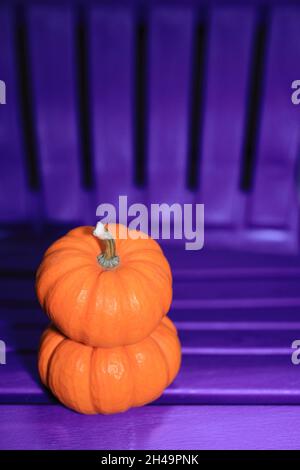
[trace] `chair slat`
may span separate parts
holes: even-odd
[[[192,40],[193,22],[192,12],[188,9],[174,7],[169,9],[159,8],[153,12],[150,20],[149,45],[149,143],[147,159],[150,203],[157,202],[161,203],[180,202],[185,198],[187,176],[187,162],[189,103]]]
[[[200,331],[238,331],[287,331],[300,331],[299,308],[299,302],[297,307],[276,306],[276,298],[272,306],[259,308],[250,306],[237,308],[222,308],[222,306],[211,308],[208,307],[195,309],[183,308],[175,308],[176,306],[172,306],[168,314],[178,327],[183,330],[188,329]],[[38,330],[45,327],[49,322],[48,318],[36,302],[33,306],[27,306],[23,301],[21,306],[7,306],[0,305],[0,331],[1,337],[4,337],[3,332],[6,328],[14,328],[22,334],[23,329],[27,330],[31,325]],[[34,347],[35,343],[28,337],[28,345]],[[20,344],[16,342],[17,347],[24,342],[24,337]]]
[[[206,247],[199,252],[185,251],[184,246],[166,242],[159,241],[165,254],[171,265],[174,277],[185,279],[208,279],[224,277],[238,278],[243,275],[243,278],[254,277],[261,279],[263,277],[282,277],[286,276],[297,277],[300,272],[300,257],[295,255],[251,252],[241,250],[211,249]],[[63,227],[58,230],[54,229],[49,233],[38,235],[31,232],[27,233],[22,231],[17,235],[12,231],[7,231],[0,244],[1,271],[6,274],[15,273],[17,277],[21,274],[33,275],[41,261],[44,251],[58,238],[66,234],[71,227]]]
[[[252,197],[249,219],[252,224],[259,225],[284,226],[294,226],[297,214],[296,204],[295,163],[299,149],[299,133],[300,109],[291,102],[291,83],[300,76],[300,9],[296,7],[276,7],[273,12],[271,19],[269,38],[267,49],[266,66],[264,72],[265,82],[264,80],[262,111],[257,156],[257,164],[254,189]]]
[[[28,15],[29,35],[35,110],[41,174],[44,198],[46,217],[51,220],[61,220],[66,221],[79,219],[81,199],[80,194],[80,165],[78,143],[75,87],[76,71],[74,60],[75,56],[74,19],[70,7],[35,6],[28,9]]]
[[[245,116],[245,111],[247,100],[247,90],[254,25],[254,13],[252,8],[230,7],[220,7],[212,10],[210,17],[207,51],[207,64],[205,97],[204,118],[200,165],[200,193],[199,198],[205,205],[205,224],[220,225],[238,224],[241,201],[239,190],[239,182],[244,138]]]
[[[26,179],[25,158],[22,146],[22,138],[20,120],[20,99],[17,88],[16,51],[14,47],[15,41],[15,25],[14,18],[11,12],[8,8],[2,7],[0,10],[0,44],[1,48],[0,59],[0,79],[4,81],[6,86],[6,104],[0,104],[0,150],[1,160],[0,183],[0,221],[12,221],[25,219],[26,215]]]
[[[191,349],[189,353],[183,354],[181,370],[173,384],[167,389],[157,403],[162,404],[258,404],[300,404],[299,372],[298,367],[292,364],[291,359],[286,350],[290,345],[286,349],[272,352],[269,348],[260,348],[255,354],[228,351],[224,348],[223,355],[217,348],[214,355],[213,351],[207,354]],[[42,385],[39,379],[36,362],[38,353],[18,353],[7,351],[7,365],[0,365],[0,404],[12,403],[45,404],[53,402],[53,398]],[[255,348],[253,345],[247,349]]]
[[[122,9],[94,7],[89,14],[89,25],[91,88],[92,129],[94,158],[94,178],[96,187],[97,203],[117,203],[119,195],[131,195],[134,173],[133,134],[133,112],[134,28],[131,10]]]
[[[281,320],[274,322],[273,312],[269,313],[270,325],[269,330],[266,322],[260,321],[258,317],[245,321],[245,313],[241,314],[240,322],[224,321],[216,325],[203,320],[201,313],[197,312],[199,318],[201,315],[201,321],[187,322],[184,317],[180,319],[176,323],[184,354],[205,355],[260,355],[283,355],[290,356],[292,352],[291,345],[296,338],[295,331],[295,324],[299,329],[300,321],[293,322],[284,317],[284,312],[281,312]],[[31,312],[29,318],[19,319],[19,323],[15,321],[4,322],[0,320],[0,330],[1,338],[5,338],[6,349],[8,353],[13,352],[36,352],[42,332],[49,324],[49,319],[40,312],[36,321]],[[174,312],[170,311],[170,316],[174,320]]]
[[[203,278],[194,280],[181,278],[174,278],[173,287],[173,306],[179,305],[183,302],[192,303],[200,301],[200,305],[207,305],[211,308],[215,305],[222,306],[222,301],[227,310],[229,307],[228,303],[232,302],[233,309],[239,304],[244,305],[249,301],[249,306],[257,303],[274,307],[278,304],[282,306],[295,306],[300,305],[299,284],[299,277],[288,277],[284,274],[277,278],[267,277],[258,280],[250,276],[247,278],[227,278],[226,272],[224,276],[207,279]],[[5,305],[20,305],[24,302],[24,306],[36,306],[36,296],[34,283],[32,277],[18,278],[14,275],[9,277],[3,276],[0,277],[0,304]]]
[[[137,408],[125,413],[108,416],[85,416],[71,411],[62,406],[21,406],[9,405],[1,407],[0,433],[1,437],[0,449],[9,450],[23,449],[48,450],[79,450],[121,449],[125,450],[140,449],[155,449],[160,450],[173,449],[230,450],[234,449],[279,450],[298,449],[300,436],[299,426],[300,412],[299,407],[253,406],[168,406],[164,407],[150,406]],[[200,463],[202,455],[198,460]]]

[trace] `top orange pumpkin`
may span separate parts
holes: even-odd
[[[37,273],[36,288],[39,301],[53,323],[69,338],[96,347],[111,347],[136,343],[147,337],[157,326],[164,315],[168,312],[172,298],[172,276],[168,262],[157,242],[150,238],[137,238],[140,232],[130,230],[122,225],[109,224],[106,229],[107,234],[114,233],[116,238],[110,237],[106,240],[98,240],[93,234],[93,227],[87,226],[79,227],[71,231],[51,245],[45,254]]]

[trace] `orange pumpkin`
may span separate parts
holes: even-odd
[[[149,237],[139,238],[140,232],[130,230],[122,225],[109,224],[106,230],[104,239],[99,241],[93,234],[93,227],[87,226],[76,228],[52,244],[45,254],[37,273],[36,286],[37,294],[41,305],[57,328],[71,339],[96,347],[113,347],[121,345],[133,344],[147,337],[158,325],[164,315],[168,312],[172,298],[172,277],[170,267],[158,243]]]
[[[79,412],[88,414],[101,413],[109,414],[124,411],[131,407],[140,406],[155,400],[174,379],[179,369],[181,357],[180,345],[177,335],[176,329],[171,321],[166,316],[149,337],[136,344],[112,348],[95,348],[75,342],[66,338],[52,326],[45,331],[41,341],[39,356],[39,370],[42,381],[63,404]]]

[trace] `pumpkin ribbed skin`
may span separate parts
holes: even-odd
[[[93,227],[88,226],[75,228],[51,245],[45,254],[37,273],[36,284],[37,296],[42,307],[58,329],[71,339],[94,347],[111,347],[136,343],[147,337],[158,325],[164,315],[168,312],[172,298],[172,277],[170,267],[158,243],[150,238],[137,238],[139,232],[131,231],[131,238],[125,237],[129,229],[122,225],[108,224],[108,230],[118,235],[115,240],[116,252],[120,259],[120,265],[108,271],[99,265],[97,257],[101,251],[101,242],[93,236]]]
[[[136,344],[112,348],[94,348],[86,345],[80,344],[68,339],[52,326],[47,329],[42,336],[39,354],[39,370],[42,381],[64,405],[82,413],[89,414],[101,413],[108,414],[124,411],[132,407],[144,405],[158,398],[166,387],[173,381],[179,370],[181,358],[180,344],[177,335],[176,329],[171,321],[166,316],[149,337]]]

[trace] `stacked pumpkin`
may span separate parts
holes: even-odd
[[[166,316],[172,300],[172,277],[169,265],[158,243],[149,237],[118,224],[103,225],[99,222],[95,230],[89,226],[75,228],[55,242],[46,252],[37,273],[36,288],[39,301],[52,323],[42,336],[38,363],[41,380],[63,404],[79,412],[90,414],[95,413],[114,413],[124,411],[131,407],[144,405],[159,397],[176,376],[180,366],[181,352],[175,326]]]

